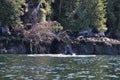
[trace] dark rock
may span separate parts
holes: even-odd
[[[73,49],[75,53],[80,54],[98,54],[99,55],[104,54],[108,55],[115,54],[120,54],[120,49],[119,51],[120,47],[120,41],[108,38],[104,37],[96,38],[82,38],[81,40],[81,36],[79,39],[79,36],[73,44]]]
[[[65,54],[68,55],[72,55],[73,53],[72,47],[71,46],[67,44],[65,48]]]
[[[20,43],[16,45],[14,42],[11,46],[10,44],[7,50],[8,52],[6,53],[15,54],[25,54],[26,53],[26,49],[25,45],[21,43],[20,45]]]
[[[93,54],[94,52],[94,45],[91,43],[90,43],[84,42],[86,43],[82,43],[76,44],[75,42],[72,46],[73,50],[74,53],[79,54],[85,54],[85,55],[89,54]]]
[[[50,53],[53,54],[57,54],[59,52],[60,42],[56,39],[55,38],[51,44]]]
[[[114,45],[110,44],[112,45],[109,45],[102,42],[97,42],[95,46],[94,45],[95,49],[94,53],[99,54],[104,54],[108,55],[113,54],[118,54],[118,50],[116,46],[115,48],[116,45],[112,44]]]

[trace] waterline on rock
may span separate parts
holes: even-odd
[[[53,57],[96,57],[96,55],[77,55],[75,54],[71,55],[59,54],[30,54],[26,56],[35,57],[40,56]]]

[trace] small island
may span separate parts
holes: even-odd
[[[75,54],[80,55],[82,54],[87,55],[103,55],[101,54],[109,55],[116,54],[116,55],[120,54],[120,1],[118,0],[68,0],[70,1],[62,0],[0,0],[0,53],[3,54],[64,54],[68,55],[69,54],[71,55],[75,53]]]

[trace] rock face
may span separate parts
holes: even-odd
[[[14,54],[18,54],[18,53],[22,54],[26,53],[26,48],[23,42],[16,38],[13,38],[1,37],[0,42],[0,53],[5,53]]]
[[[17,36],[13,35],[6,36],[0,35],[0,53],[2,53],[19,54],[61,54],[59,53],[65,54],[74,53],[79,54],[90,55],[94,54],[99,55],[103,54],[107,55],[116,54],[120,54],[120,41],[112,39],[105,37],[89,37],[79,36],[77,37],[69,36],[68,32],[66,31],[55,32],[54,30],[59,28],[60,24],[56,22],[46,22],[44,23],[40,23],[35,25],[31,28],[30,29],[21,31]],[[57,26],[59,27],[56,27]]]
[[[93,38],[79,38],[81,37],[77,38],[74,42],[72,46],[75,53],[80,54],[96,54],[101,55],[102,54],[109,55],[120,54],[120,41],[115,40],[107,38],[107,37]]]
[[[29,53],[34,54],[34,53],[37,54],[57,54],[61,53],[66,54],[66,46],[68,44],[60,40],[56,39],[55,39],[49,43],[42,43],[38,45],[36,45],[32,43],[31,44],[27,42],[28,43],[24,42],[20,42],[20,41],[16,39],[15,41],[6,39],[4,37],[4,40],[1,39],[0,42],[0,53],[5,53],[16,54],[20,53],[21,54],[31,54]],[[71,46],[73,52],[79,55],[83,54],[86,55],[94,55],[92,54],[99,55],[103,55],[101,54],[109,55],[113,55],[120,54],[120,41],[115,40],[104,37],[100,38],[81,38],[79,37],[72,41]]]

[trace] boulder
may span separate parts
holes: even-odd
[[[0,49],[0,54],[7,53],[7,51],[4,47],[3,49]]]
[[[90,37],[94,34],[92,34],[92,29],[91,28],[87,28],[83,30],[78,33],[79,36]]]
[[[104,37],[105,35],[105,33],[104,32],[100,32],[97,34],[101,37]]]
[[[3,36],[7,36],[11,34],[11,33],[8,27],[4,26],[6,27],[1,27],[1,32]]]

